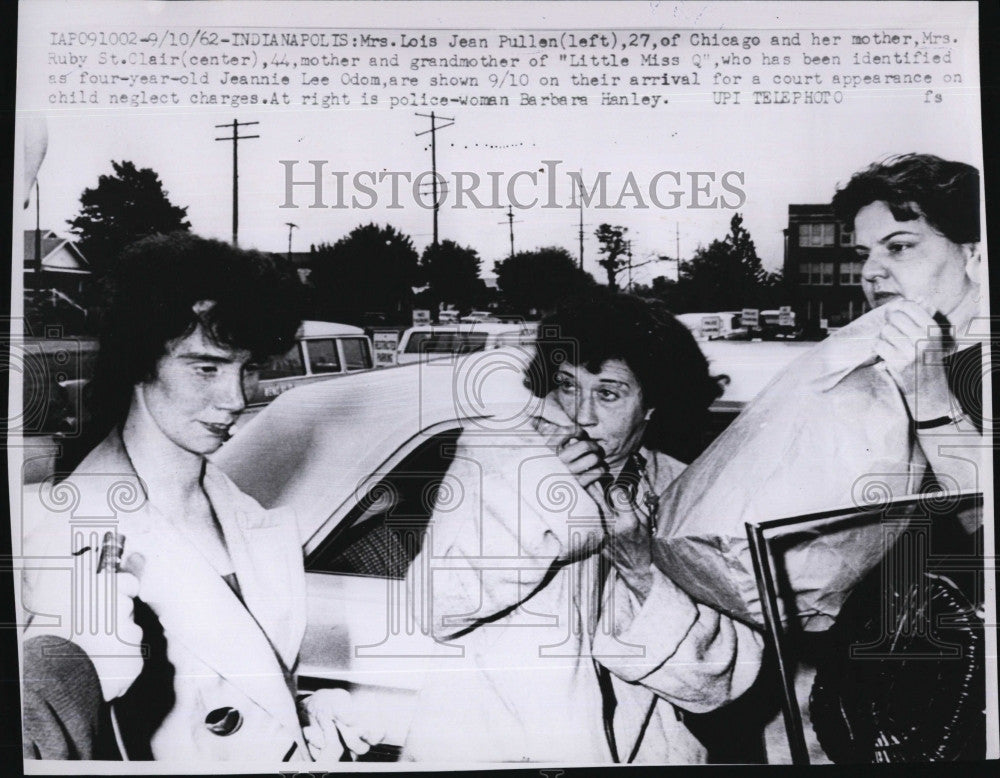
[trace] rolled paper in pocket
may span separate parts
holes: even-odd
[[[108,530],[103,537],[101,549],[97,567],[97,573],[100,573],[109,567],[116,572],[120,571],[124,552],[125,536]]]

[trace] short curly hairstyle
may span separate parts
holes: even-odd
[[[980,242],[980,226],[979,170],[962,162],[949,161],[927,154],[905,154],[891,157],[871,165],[853,176],[846,186],[837,190],[832,201],[835,216],[852,231],[855,217],[861,209],[874,202],[885,201],[897,221],[908,221],[923,216],[931,226],[954,243],[961,244]]]
[[[662,302],[598,288],[562,302],[553,313],[543,318],[539,326],[535,355],[526,373],[525,384],[536,396],[543,397],[553,390],[558,369],[565,360],[597,374],[605,361],[617,359],[624,361],[636,376],[642,390],[645,407],[655,409],[646,427],[643,444],[687,462],[699,453],[703,443],[708,407],[722,393],[725,376],[710,376],[708,363],[689,330],[668,311]]]
[[[166,354],[168,343],[191,334],[200,323],[211,340],[228,348],[249,350],[255,362],[287,351],[294,343],[302,312],[301,282],[288,260],[183,232],[144,238],[128,247],[104,280],[106,296],[99,329],[100,346],[93,379],[85,392],[95,434],[102,436],[126,418],[134,386],[155,377],[157,361]],[[216,304],[197,314],[193,308],[197,302],[211,300]]]

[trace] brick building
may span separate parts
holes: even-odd
[[[862,264],[853,249],[853,234],[835,219],[830,204],[793,204],[788,206],[788,226],[784,231],[784,275],[793,291],[792,306],[796,313],[796,321],[808,327],[817,327],[824,318],[830,327],[843,326],[869,309],[861,287],[861,272]]]

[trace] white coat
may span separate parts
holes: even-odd
[[[617,704],[612,719],[619,760],[647,763],[676,764],[705,762],[705,750],[686,728],[674,707],[699,713],[713,709],[745,692],[758,673],[762,641],[754,631],[692,600],[653,567],[654,586],[642,606],[612,571],[604,587],[600,621],[595,620],[599,555],[593,542],[574,542],[601,526],[596,505],[533,431],[491,435],[475,430],[463,434],[444,484],[456,499],[439,500],[421,553],[410,568],[407,591],[428,593],[430,628],[438,641],[462,647],[462,658],[432,658],[404,751],[404,758],[432,765],[439,762],[545,762],[563,765],[606,764],[612,761],[595,661],[609,670]],[[660,491],[684,468],[680,462],[645,450],[654,489]]]
[[[50,482],[25,493],[26,546],[30,558],[48,560],[25,572],[22,598],[31,622],[25,636],[35,629],[73,638],[72,632],[89,628],[74,607],[80,603],[79,588],[93,586],[97,556],[104,533],[111,528],[125,536],[125,557],[136,551],[145,559],[138,598],[149,605],[164,630],[167,659],[174,669],[172,689],[157,689],[151,704],[170,706],[149,741],[153,759],[254,760],[308,759],[290,679],[306,624],[302,551],[293,515],[288,510],[266,510],[242,492],[218,469],[207,462],[203,484],[225,538],[245,606],[180,528],[145,498],[143,486],[116,431],[94,449],[68,479],[54,486]],[[216,734],[205,723],[211,712],[232,708],[238,712],[240,725],[229,734]],[[106,656],[93,658],[99,674],[115,672],[115,656],[131,652],[108,634]],[[127,731],[130,722],[122,719],[120,726]],[[65,575],[70,566],[73,586]],[[88,545],[91,550],[70,556]]]

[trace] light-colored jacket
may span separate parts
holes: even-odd
[[[140,577],[139,599],[149,605],[163,629],[167,659],[174,669],[172,689],[159,689],[150,704],[161,704],[173,694],[173,703],[149,742],[154,759],[271,760],[308,758],[290,679],[306,624],[302,552],[293,514],[283,509],[267,511],[240,490],[219,470],[207,462],[203,485],[223,531],[245,606],[182,530],[146,498],[140,474],[135,473],[117,431],[93,450],[69,478],[58,484],[47,482],[25,493],[26,550],[31,561],[23,579],[22,604],[30,623],[24,635],[50,631],[70,639],[90,627],[86,614],[78,611],[80,587],[94,586],[96,560],[104,533],[111,528],[125,536],[125,558],[137,551],[146,561]],[[206,724],[206,716],[232,707],[242,721],[230,734],[216,734]],[[106,634],[106,655],[94,657],[99,672],[115,672],[114,657],[134,650]],[[87,599],[93,609],[102,607],[99,597]]]
[[[705,750],[684,725],[674,708],[696,712],[709,711],[739,696],[756,679],[763,642],[753,630],[695,602],[654,568],[654,586],[642,606],[612,571],[604,586],[600,621],[595,620],[599,553],[587,533],[601,528],[597,506],[532,430],[493,436],[476,430],[464,434],[446,479],[449,495],[439,498],[422,551],[409,570],[408,591],[428,597],[428,624],[438,641],[461,647],[461,658],[432,658],[404,751],[404,759],[426,762],[547,762],[564,765],[605,764],[613,761],[602,714],[604,707],[595,661],[609,670],[616,705],[612,719],[619,760],[666,764],[705,762]],[[645,450],[654,489],[660,492],[684,468],[680,462]]]

